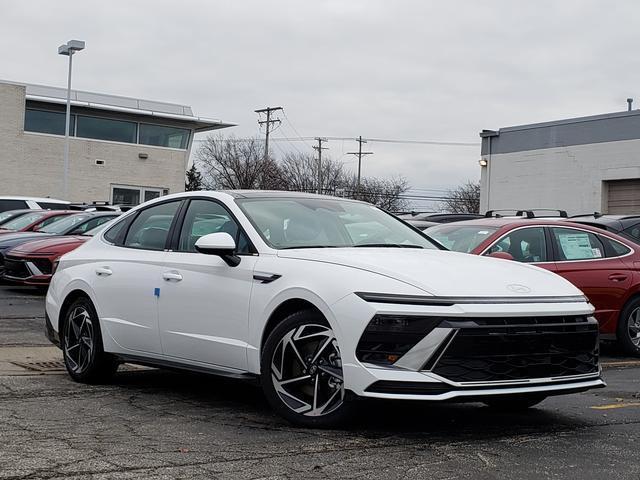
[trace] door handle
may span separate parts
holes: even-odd
[[[626,280],[628,277],[627,275],[618,273],[614,273],[609,275],[609,280],[619,282]]]
[[[96,275],[101,276],[108,276],[112,275],[113,272],[112,271],[109,267],[97,267],[95,271]]]
[[[163,279],[166,281],[181,281],[183,278],[181,274],[177,272],[167,272],[163,273]]]

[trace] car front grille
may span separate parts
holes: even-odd
[[[594,318],[583,316],[564,316],[558,317],[467,318],[463,319],[449,318],[440,325],[455,329],[454,337],[438,358],[434,358],[424,368],[454,382],[482,382],[519,380],[539,378],[550,378],[597,373],[599,352],[598,341],[598,324]]]
[[[4,258],[4,270],[3,274],[8,277],[15,278],[27,278],[31,276],[31,272],[29,271],[25,262],[20,259],[16,259],[9,256]]]

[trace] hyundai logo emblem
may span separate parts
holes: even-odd
[[[530,288],[524,285],[518,284],[510,284],[506,287],[510,290],[516,293],[522,293],[522,294],[531,292]]]

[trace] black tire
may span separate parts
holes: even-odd
[[[109,380],[118,368],[118,362],[113,356],[104,352],[101,332],[96,311],[91,301],[85,297],[79,297],[64,312],[62,327],[60,333],[61,345],[65,365],[68,373],[74,381],[82,383],[101,383]]]
[[[636,297],[628,302],[623,309],[618,320],[617,331],[617,344],[624,353],[635,356],[640,356],[640,336],[636,337],[634,343],[634,338],[632,338],[632,334],[640,335],[640,297]]]
[[[324,318],[319,312],[307,310],[291,314],[275,327],[267,339],[263,349],[261,361],[261,384],[266,397],[273,409],[281,416],[293,424],[306,427],[323,428],[335,427],[346,423],[351,417],[353,404],[344,388],[342,380],[342,368],[337,343],[330,327]],[[286,389],[282,383],[292,378],[302,378],[287,384]],[[273,366],[277,363],[281,366],[280,370]]]
[[[502,396],[498,396],[494,398],[487,398],[482,401],[488,406],[493,409],[508,412],[517,412],[526,410],[540,403],[547,397],[543,395],[527,394],[520,394],[522,395]]]

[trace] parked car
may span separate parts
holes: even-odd
[[[595,315],[600,324],[601,338],[606,339],[616,339],[623,350],[631,354],[640,355],[640,248],[625,238],[598,228],[565,221],[523,219],[491,219],[490,218],[434,227],[428,230],[428,235],[454,251],[512,259],[538,266],[558,274],[570,281],[584,292],[596,309]]]
[[[0,275],[4,275],[4,257],[8,250],[30,241],[47,238],[51,236],[62,235],[79,235],[96,227],[105,223],[119,215],[117,212],[86,212],[81,213],[75,211],[67,213],[63,216],[56,217],[56,221],[45,225],[36,231],[21,231],[0,235]]]
[[[78,382],[103,381],[115,372],[120,362],[141,363],[260,380],[268,401],[280,415],[305,427],[337,424],[350,414],[352,396],[415,400],[472,399],[507,408],[527,408],[550,395],[570,393],[603,386],[598,361],[598,332],[592,306],[578,289],[557,275],[517,263],[448,252],[391,215],[364,202],[292,192],[230,191],[222,192],[188,192],[166,196],[136,207],[83,245],[60,258],[46,297],[46,327],[50,340],[61,347],[68,374]]]
[[[1,279],[18,284],[43,287],[49,284],[54,266],[61,256],[77,248],[105,227],[104,223],[79,235],[47,235],[46,238],[28,241],[8,250],[4,255],[4,269]],[[98,216],[100,221],[108,222],[111,218],[107,216]],[[84,224],[89,226],[89,221]]]
[[[636,244],[640,244],[640,215],[604,215],[597,213],[592,214],[572,216],[571,221],[582,224],[589,225],[615,233],[628,239]]]
[[[35,210],[12,218],[0,225],[0,239],[5,235],[19,232],[35,232],[61,219],[62,217],[79,213],[77,211],[63,210]]]
[[[447,223],[482,218],[482,215],[473,213],[446,213],[424,212],[410,212],[408,213],[398,214],[398,217],[410,223],[413,221],[427,221],[437,223]]]
[[[35,209],[66,210],[71,202],[56,199],[36,197],[18,196],[0,196],[0,212],[11,210],[26,209]]]
[[[4,223],[8,222],[10,220],[29,213],[33,213],[35,211],[31,209],[23,209],[21,210],[8,210],[0,213],[0,227]]]

